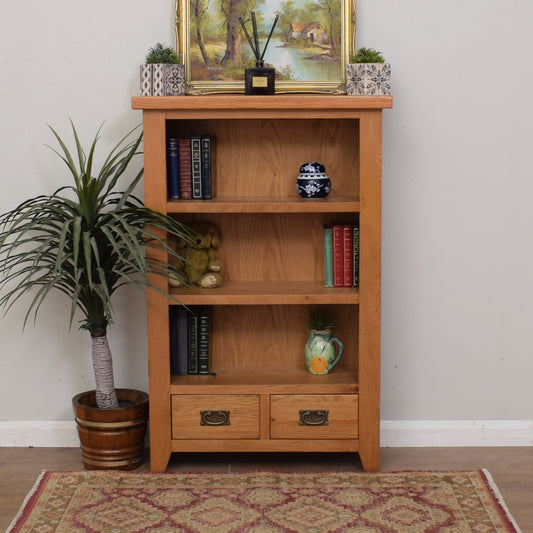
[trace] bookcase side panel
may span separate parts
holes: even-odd
[[[381,149],[382,119],[380,111],[365,111],[361,118],[361,159],[360,163],[361,179],[360,246],[360,361],[359,365],[360,381],[360,419],[361,423],[360,442],[360,456],[365,470],[379,470],[380,422],[380,333],[381,311],[381,172]]]
[[[150,420],[151,470],[156,471],[165,471],[170,455],[170,417],[169,396],[170,376],[169,347],[168,301],[159,291],[147,289],[147,338],[149,358]],[[166,179],[164,114],[160,112],[145,112],[143,116],[145,172],[145,202],[148,207],[164,212],[166,201]],[[150,276],[150,282],[165,291],[168,286],[167,281],[160,276]],[[147,248],[147,257],[165,261],[165,256]]]
[[[167,196],[166,181],[166,147],[165,124],[165,116],[164,112],[158,111],[145,111],[143,114],[143,141],[144,163],[144,186],[145,204],[149,207],[164,213]]]

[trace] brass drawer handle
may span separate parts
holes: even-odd
[[[208,410],[206,411],[200,411],[201,417],[201,426],[230,426],[230,410],[220,410],[214,411]]]
[[[329,410],[300,410],[299,413],[300,419],[299,424],[302,425],[314,426],[325,425],[329,425],[329,419],[328,421],[329,414]]]

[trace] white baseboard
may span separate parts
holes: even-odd
[[[5,447],[78,447],[80,443],[78,438],[76,426],[74,421],[0,421],[0,446]]]
[[[381,447],[446,447],[469,446],[533,446],[533,420],[430,420],[422,421],[416,420],[414,421],[381,421]]]
[[[533,446],[533,420],[466,420],[436,421],[381,421],[381,447],[443,447],[466,446]],[[74,421],[0,421],[0,447],[78,447],[79,441]]]

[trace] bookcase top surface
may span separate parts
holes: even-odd
[[[319,94],[290,94],[263,96],[228,94],[214,94],[212,95],[190,96],[140,96],[132,98],[132,108],[146,110],[196,110],[200,109],[213,110],[231,109],[238,110],[270,110],[293,109],[308,110],[331,109],[347,110],[364,109],[379,109],[392,108],[392,96],[358,96]]]

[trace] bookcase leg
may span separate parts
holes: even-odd
[[[379,449],[376,450],[361,450],[359,453],[360,458],[364,471],[380,471],[380,456]]]
[[[155,454],[151,448],[150,451],[150,472],[164,472],[166,471],[171,454],[170,450],[158,450]]]

